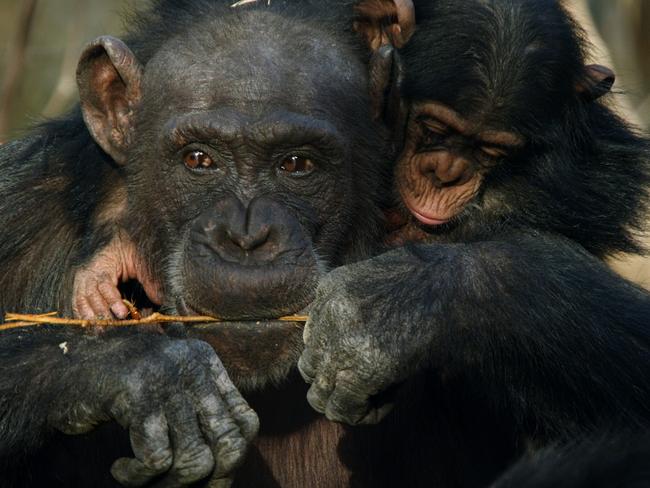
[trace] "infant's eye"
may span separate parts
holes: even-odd
[[[214,163],[211,157],[204,152],[199,150],[195,150],[189,152],[185,154],[184,159],[184,163],[188,168],[193,169],[206,169],[212,167]]]
[[[423,121],[423,125],[427,132],[439,135],[447,135],[449,132],[449,127],[445,124],[435,119],[427,119]]]
[[[281,162],[280,169],[282,171],[291,174],[306,174],[310,173],[314,170],[315,166],[312,160],[304,157],[298,156],[291,156],[286,158]]]
[[[494,146],[482,146],[481,149],[482,152],[491,158],[496,159],[501,159],[507,156],[507,151],[502,148]]]

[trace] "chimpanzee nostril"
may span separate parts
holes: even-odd
[[[192,241],[196,249],[196,255],[202,259],[212,259],[216,258],[241,265],[252,266],[271,263],[280,257],[290,259],[291,253],[300,253],[306,246],[300,224],[281,204],[271,199],[263,197],[256,198],[246,205],[232,195],[224,199],[198,217],[192,228]]]
[[[245,234],[239,233],[232,229],[227,229],[227,236],[233,243],[245,251],[252,251],[264,245],[269,239],[271,232],[270,225],[264,224],[259,227],[254,233],[247,233]]]

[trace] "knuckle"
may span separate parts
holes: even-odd
[[[325,411],[327,400],[324,396],[323,392],[312,386],[309,390],[307,394],[307,400],[313,409],[320,413],[324,413]]]
[[[238,427],[232,418],[228,417],[220,419],[215,418],[212,419],[212,424],[211,429],[215,435],[214,437],[216,446],[220,448],[224,445],[228,443],[230,439],[236,438],[241,436]]]
[[[212,453],[208,447],[204,445],[197,445],[186,449],[179,454],[172,468],[180,482],[187,483],[197,481],[208,476],[212,471],[214,467],[214,459]]]
[[[243,420],[246,428],[245,429],[246,434],[249,440],[251,440],[257,436],[259,432],[260,426],[260,421],[258,415],[253,411],[251,410],[245,414]]]
[[[225,478],[221,477],[216,479],[212,479],[206,486],[206,488],[230,488],[233,484],[233,480],[230,478]]]
[[[234,422],[230,419],[216,414],[204,417],[203,421],[205,426],[213,435],[215,439],[227,433],[230,429],[235,427]]]
[[[155,473],[162,473],[168,471],[172,467],[173,461],[173,455],[171,450],[167,448],[163,449],[159,449],[154,452],[143,460],[145,467]]]
[[[231,412],[233,416],[242,421],[247,425],[252,426],[259,425],[259,419],[257,414],[249,405],[243,398],[241,402],[231,407]]]
[[[315,377],[315,372],[316,368],[314,367],[313,362],[309,353],[308,350],[304,350],[303,355],[299,359],[298,364],[298,368],[299,372],[303,378],[307,383],[312,383]]]
[[[241,436],[236,438],[228,439],[228,441],[218,452],[218,458],[216,461],[216,475],[222,476],[231,472],[239,466],[244,460],[248,448],[248,444]]]
[[[363,413],[355,412],[347,412],[340,407],[336,406],[331,406],[326,409],[325,414],[327,419],[333,422],[340,423],[344,423],[353,426],[360,424],[363,419],[365,415]]]

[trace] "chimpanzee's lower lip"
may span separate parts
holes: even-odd
[[[440,219],[429,217],[424,215],[420,212],[416,210],[407,202],[405,202],[409,210],[417,220],[426,225],[431,226],[437,226],[442,225],[447,223],[452,219]]]
[[[439,219],[435,219],[429,218],[423,215],[416,211],[412,210],[413,213],[417,220],[418,220],[422,223],[429,226],[439,226],[448,223],[450,219],[443,220]]]
[[[438,218],[425,215],[420,211],[416,209],[416,206],[411,203],[408,198],[402,196],[404,203],[413,216],[421,223],[427,226],[440,226],[450,222],[451,218],[443,219]]]

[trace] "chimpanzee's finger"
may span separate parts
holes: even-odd
[[[163,414],[160,412],[147,417],[144,422],[130,426],[130,439],[135,458],[123,458],[116,460],[111,469],[112,476],[121,484],[130,487],[137,487],[145,485],[155,477],[167,472],[172,465],[173,456],[169,438],[167,422]]]
[[[336,384],[328,400],[325,410],[325,415],[329,420],[353,425],[378,423],[391,409],[392,404],[386,404],[374,409],[370,401],[371,397],[379,392],[377,388],[372,386],[369,380],[363,375],[359,375],[357,371],[345,370],[338,373],[336,379]]]
[[[73,313],[75,317],[81,319],[86,320],[90,320],[94,319],[94,313],[89,303],[84,296],[76,296],[74,300],[73,307]]]
[[[169,432],[173,451],[173,465],[163,479],[153,485],[157,488],[178,488],[201,480],[208,477],[214,468],[214,459],[211,449],[207,444],[199,427],[196,411],[185,396],[177,395],[169,402],[165,412],[169,428]]]
[[[96,288],[90,292],[86,294],[86,298],[88,301],[93,311],[95,318],[111,319],[113,315],[107,303],[102,296],[97,288]]]
[[[98,290],[116,318],[121,319],[126,319],[129,314],[129,310],[123,302],[122,297],[117,287],[110,282],[106,281],[102,281],[98,286]]]
[[[220,360],[215,355],[212,359],[212,370],[213,376],[216,386],[228,409],[238,426],[243,436],[248,442],[252,442],[257,435],[259,430],[259,419],[255,411],[251,408],[230,379]]]
[[[153,303],[157,305],[161,305],[163,301],[162,291],[158,284],[152,280],[147,276],[141,280],[141,284],[148,299]]]
[[[328,316],[329,311],[329,296],[321,287],[317,291],[317,295],[322,296],[320,305],[316,304],[312,305],[310,309],[310,316],[304,326],[302,336],[304,344],[308,347],[318,343],[322,331],[330,329],[327,325],[327,320],[322,324],[322,319]]]
[[[334,388],[334,383],[322,375],[318,375],[312,384],[307,394],[307,399],[310,405],[319,413],[325,413],[329,398]]]
[[[394,403],[390,402],[375,408],[371,408],[365,417],[358,421],[356,425],[373,425],[377,424],[383,420],[394,407]]]
[[[312,383],[316,377],[318,369],[316,365],[320,362],[319,359],[319,355],[315,354],[313,348],[306,347],[303,352],[298,362],[298,369],[300,373],[304,380],[308,383]]]
[[[352,425],[356,425],[367,416],[370,410],[369,396],[357,390],[353,386],[346,383],[337,381],[336,385],[328,399],[324,412],[328,419],[335,422],[344,423]]]
[[[216,395],[209,395],[199,400],[198,417],[202,432],[212,451],[215,464],[212,479],[222,479],[228,477],[244,460],[249,443],[244,437],[239,427],[230,413],[223,399]]]
[[[207,483],[206,488],[230,488],[232,485],[234,481],[232,478],[223,478],[219,479],[216,479],[210,480],[208,484]]]

